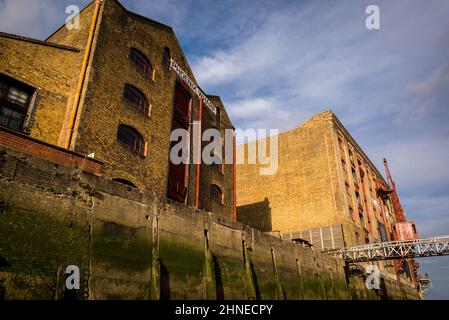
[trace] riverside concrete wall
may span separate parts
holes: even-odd
[[[351,278],[347,286],[343,261],[327,257],[320,253],[234,222],[225,217],[183,206],[158,202],[156,196],[84,172],[83,168],[65,167],[52,162],[0,147],[0,299],[248,299],[379,299],[379,295],[365,289],[363,279]],[[81,272],[81,288],[75,294],[64,289],[64,271],[67,265],[77,265]],[[384,292],[385,298],[415,298],[414,294],[388,280]]]

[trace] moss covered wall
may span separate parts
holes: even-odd
[[[0,299],[253,299],[374,299],[382,296],[364,288],[363,278],[351,277],[348,290],[343,262],[237,223],[225,217],[180,205],[160,203],[153,194],[140,193],[135,189],[83,172],[81,168],[66,168],[44,160],[18,153],[9,149],[0,148]],[[64,276],[63,271],[69,265],[77,265],[81,272],[81,288],[74,293],[63,289]],[[385,281],[383,298],[417,298],[416,292],[409,288]]]

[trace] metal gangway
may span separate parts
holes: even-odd
[[[439,237],[429,238],[423,239],[382,242],[343,248],[334,250],[326,250],[326,252],[335,257],[340,258],[348,262],[365,262],[381,260],[386,260],[423,257],[449,255],[449,236],[441,236]]]

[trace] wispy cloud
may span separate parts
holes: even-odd
[[[56,28],[63,24],[68,16],[64,9],[69,5],[75,4],[82,8],[90,2],[89,0],[61,0],[57,1],[51,0],[0,0],[0,31],[41,39],[45,38]]]

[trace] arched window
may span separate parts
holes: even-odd
[[[135,188],[137,188],[137,186],[133,184],[133,183],[128,180],[120,178],[114,178],[116,179],[111,179],[115,182],[125,185]]]
[[[153,69],[151,64],[148,59],[143,53],[138,50],[134,48],[131,48],[129,56],[129,59],[146,75],[148,79],[152,79],[153,77]]]
[[[118,128],[117,135],[117,139],[122,143],[129,147],[133,151],[145,156],[146,154],[146,144],[144,140],[137,130],[129,126],[121,124]]]
[[[211,190],[210,195],[211,199],[222,204],[223,202],[223,194],[221,190],[217,185],[213,184],[211,186]]]
[[[133,86],[128,84],[126,84],[124,88],[124,98],[131,104],[137,108],[141,111],[149,116],[150,114],[150,105],[146,97],[140,90]]]
[[[166,47],[164,48],[163,57],[163,65],[165,70],[169,70],[170,66],[171,58],[170,50]]]

